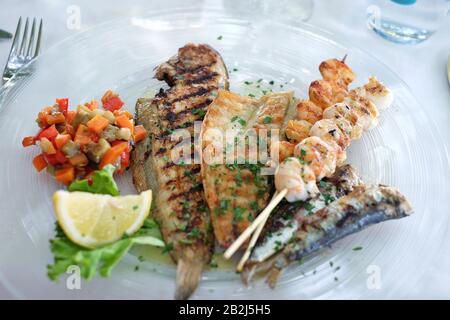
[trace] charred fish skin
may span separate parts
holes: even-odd
[[[172,151],[177,152],[181,142],[188,142],[190,147],[193,139],[195,121],[202,121],[208,106],[214,99],[219,89],[228,87],[228,76],[223,60],[217,52],[207,45],[188,44],[179,50],[178,55],[156,68],[156,78],[167,82],[170,88],[159,92],[153,99],[139,99],[136,106],[136,123],[144,126],[149,133],[148,137],[137,145],[132,155],[132,163],[133,181],[138,192],[151,188],[154,192],[154,215],[159,224],[164,240],[172,258],[177,264],[176,299],[187,299],[197,286],[204,265],[208,263],[211,257],[214,242],[208,210],[204,197],[199,165],[192,162],[191,157],[172,159]],[[189,141],[175,139],[170,135],[178,129],[183,129],[190,133]]]
[[[383,186],[359,186],[351,193],[317,212],[314,216],[306,219],[302,224],[301,230],[295,235],[296,241],[287,250],[290,260],[298,260],[311,253],[329,245],[346,236],[357,232],[369,226],[388,220],[402,218],[412,214],[412,207],[406,198],[395,188]],[[313,242],[308,236],[314,234],[318,236]]]
[[[298,202],[290,203],[285,201],[276,207],[265,227],[263,232],[248,261],[247,266],[263,262],[277,252],[282,250],[290,241],[300,226],[300,221],[306,216],[311,215],[323,208],[333,201],[351,192],[357,186],[362,184],[361,180],[358,176],[355,169],[350,165],[345,165],[338,168],[335,173],[331,177],[323,179],[319,184],[320,195],[306,202]]]
[[[362,230],[370,226],[384,221],[403,218],[412,214],[413,210],[407,199],[395,188],[383,186],[368,186],[362,185],[355,188],[355,190],[312,215],[304,218],[301,224],[301,227],[294,237],[292,242],[284,248],[282,252],[276,256],[269,262],[263,266],[265,270],[270,270],[267,277],[267,281],[270,287],[274,287],[281,272],[293,261],[299,260],[325,247],[327,247],[344,237]]]

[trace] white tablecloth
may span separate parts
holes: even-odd
[[[450,52],[450,18],[446,19],[436,34],[426,41],[418,45],[399,45],[386,41],[367,29],[365,22],[366,9],[368,4],[364,1],[334,0],[335,1],[315,0],[313,13],[308,22],[313,25],[347,37],[348,41],[370,52],[381,60],[397,73],[406,82],[438,127],[445,144],[444,148],[450,148],[450,90],[446,74],[446,65]],[[14,0],[0,0],[0,27],[13,33],[19,16],[40,17],[44,18],[44,34],[43,51],[66,37],[108,20],[132,15],[150,10],[155,7],[170,6],[178,2],[184,5],[195,1],[157,0],[114,1],[100,0],[30,0],[26,1]],[[434,292],[433,298],[450,298],[450,288],[446,284],[450,284],[450,272],[443,274],[429,270],[428,292]],[[435,265],[441,264],[439,270],[450,270],[450,225],[447,232],[448,248],[443,248],[442,257],[436,257]],[[75,5],[80,9],[81,20],[80,29],[68,27],[67,18],[73,11],[71,5]],[[0,69],[5,65],[11,44],[10,40],[0,40]],[[221,0],[196,0],[208,4],[221,5]],[[0,285],[0,298],[8,298],[8,293]],[[430,175],[434,171],[430,167]],[[450,199],[448,209],[450,215]],[[416,297],[422,297],[419,292]]]

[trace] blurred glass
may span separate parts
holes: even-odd
[[[367,10],[367,24],[369,28],[384,38],[394,42],[408,44],[415,43],[419,43],[427,39],[437,31],[440,25],[448,13],[450,0],[369,0]]]
[[[256,15],[267,15],[277,19],[284,19],[282,18],[294,19],[302,21],[306,21],[311,17],[313,10],[313,0],[264,0],[230,1],[223,1],[225,8],[252,12]]]

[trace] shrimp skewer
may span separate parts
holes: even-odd
[[[376,125],[378,116],[378,109],[372,100],[375,100],[372,93],[368,93],[363,89],[353,90],[347,104],[343,105],[335,105],[327,111],[327,118],[317,121],[310,129],[310,137],[303,140],[294,147],[294,154],[298,157],[288,157],[279,165],[275,173],[275,183],[277,194],[253,224],[239,236],[237,240],[232,244],[224,254],[225,258],[230,258],[248,238],[254,230],[262,228],[259,224],[265,222],[272,209],[283,199],[282,195],[290,202],[307,200],[319,193],[316,182],[325,176],[329,176],[335,171],[336,165],[340,165],[345,157],[345,150],[348,146],[351,139],[359,138],[361,130],[367,130]],[[373,79],[369,86],[382,88],[383,94],[375,96],[384,107],[389,107],[392,101],[392,94],[389,89],[379,82],[375,85]],[[240,266],[244,264],[247,254],[240,262]]]
[[[323,79],[313,81],[310,85],[309,90],[309,100],[300,100],[297,105],[297,119],[289,121],[286,130],[286,137],[292,143],[297,144],[305,138],[308,137],[311,126],[322,119],[324,110],[336,103],[344,101],[349,96],[348,86],[355,78],[355,74],[345,63],[345,56],[343,60],[333,59],[329,59],[324,61],[320,64],[319,69]],[[287,157],[284,153],[280,158]]]

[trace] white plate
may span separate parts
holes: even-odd
[[[287,24],[264,19],[249,21],[243,16],[210,10],[206,14],[195,8],[189,10],[155,11],[144,16],[105,23],[64,41],[46,51],[33,65],[34,74],[14,86],[2,103],[0,114],[0,149],[3,155],[0,173],[1,214],[0,231],[0,282],[13,297],[78,299],[105,298],[172,298],[174,291],[174,267],[151,262],[138,263],[135,256],[129,255],[116,267],[111,278],[82,282],[81,290],[67,290],[64,278],[55,284],[46,278],[46,265],[52,262],[48,241],[53,235],[54,218],[51,203],[51,194],[60,187],[47,174],[37,174],[31,164],[32,157],[39,151],[32,148],[22,149],[21,137],[36,133],[35,116],[43,106],[52,104],[56,97],[69,97],[72,105],[100,96],[108,87],[121,94],[129,110],[133,110],[136,99],[144,93],[159,89],[161,83],[152,79],[154,67],[174,54],[187,42],[208,43],[221,53],[231,73],[232,90],[244,92],[243,80],[275,80],[274,89],[280,89],[279,84],[285,84],[283,88],[295,90],[298,97],[305,97],[310,82],[319,77],[318,64],[326,58],[348,55],[347,62],[358,74],[356,85],[364,83],[369,75],[375,75],[394,90],[396,98],[393,107],[382,114],[379,126],[353,143],[348,152],[350,162],[356,167],[367,182],[397,186],[411,200],[416,213],[410,218],[383,223],[340,241],[301,266],[294,264],[284,273],[275,290],[269,290],[262,280],[245,289],[234,272],[218,271],[207,272],[193,298],[374,298],[403,297],[432,294],[414,291],[424,279],[424,273],[439,251],[450,216],[443,209],[449,184],[449,176],[447,155],[436,129],[402,80],[384,65],[365,52],[312,27],[291,22]],[[373,289],[367,282],[374,270],[380,270],[380,289]],[[121,189],[132,193],[131,178],[128,173],[120,179]],[[363,246],[363,251],[352,251],[354,246]],[[136,264],[141,265],[138,272],[133,271]]]

